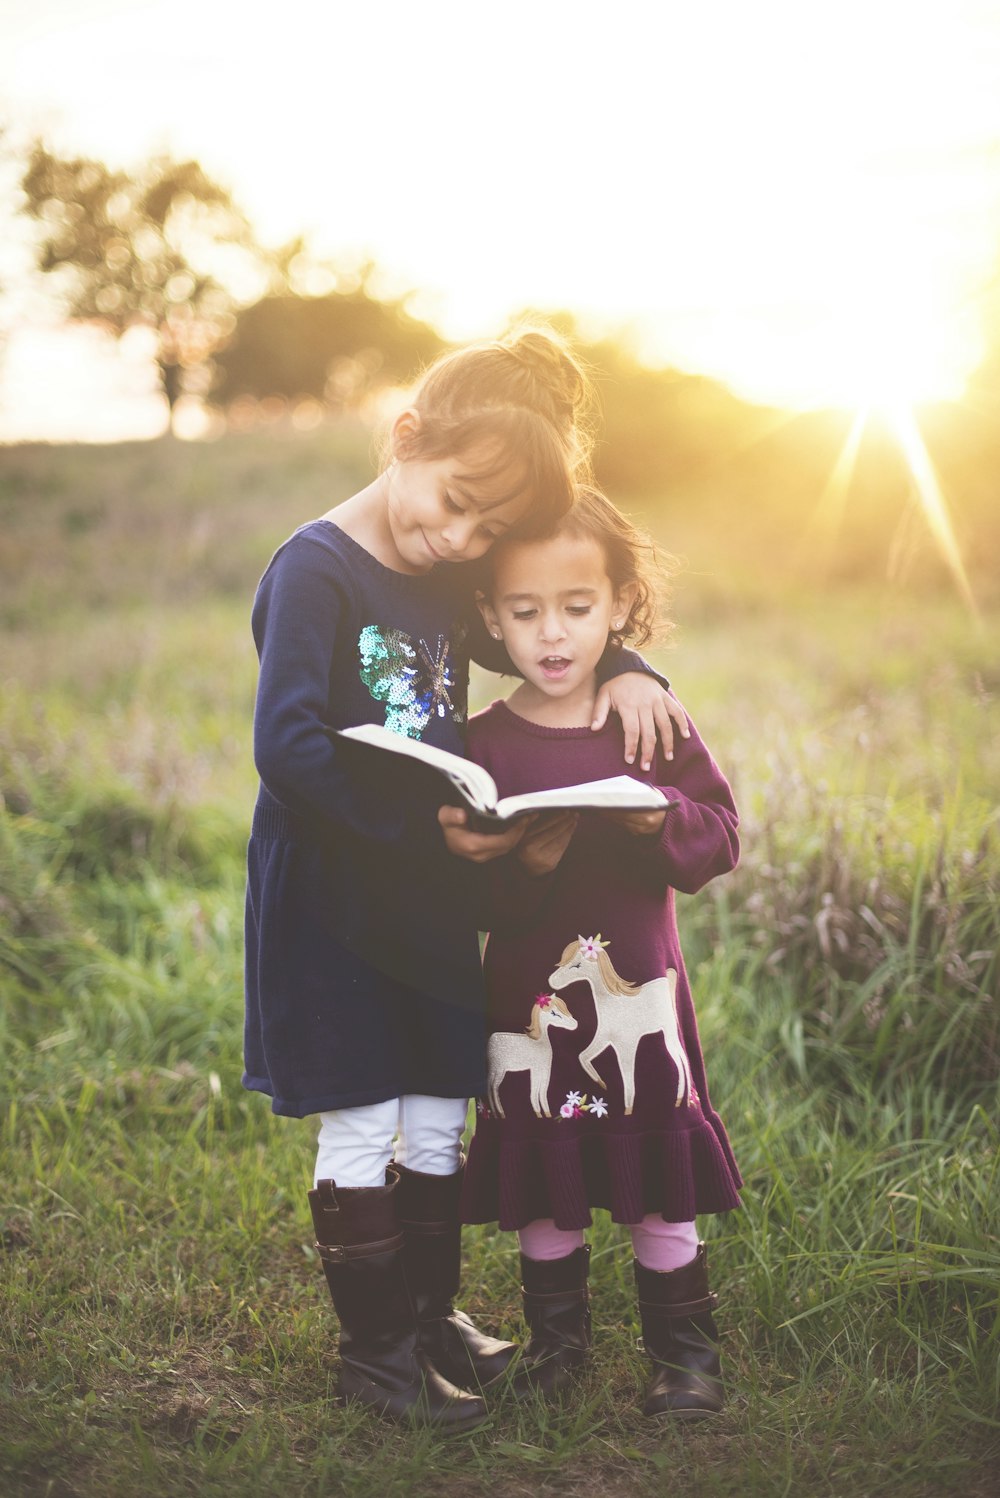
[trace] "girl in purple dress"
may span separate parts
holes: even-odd
[[[671,757],[628,772],[662,789],[664,808],[650,812],[564,814],[533,824],[510,859],[537,891],[529,920],[522,888],[507,928],[500,896],[485,956],[488,1002],[488,1084],[470,1152],[463,1203],[464,1220],[518,1230],[525,1312],[530,1334],[518,1387],[554,1394],[585,1364],[590,1343],[585,1228],[595,1205],[630,1227],[644,1342],[655,1369],[644,1403],[645,1414],[697,1420],[722,1408],[722,1383],[705,1252],[695,1230],[695,1214],[735,1208],[741,1180],[722,1122],[711,1106],[692,1000],[677,933],[674,890],[691,893],[738,862],[737,814],[727,781],[692,726]],[[494,638],[501,639],[524,681],[510,697],[470,720],[466,752],[490,771],[502,796],[602,778],[622,772],[621,729],[613,723],[591,732],[597,664],[610,641],[645,643],[656,615],[652,545],[599,492],[586,490],[547,540],[502,542],[491,554],[491,582],[480,609]],[[497,889],[512,889],[509,869]]]

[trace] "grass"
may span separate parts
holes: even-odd
[[[0,1491],[18,1495],[252,1494],[565,1493],[992,1495],[1000,1452],[997,973],[999,744],[996,617],[973,626],[946,596],[887,591],[869,581],[816,593],[778,576],[772,589],[727,594],[698,570],[716,538],[692,534],[677,607],[683,630],[664,664],[737,789],[744,812],[742,869],[680,908],[713,1090],[748,1182],[741,1212],[705,1221],[731,1395],[726,1413],[708,1428],[657,1429],[637,1412],[643,1378],[626,1235],[601,1216],[592,1232],[596,1359],[576,1398],[555,1412],[498,1403],[492,1426],[459,1443],[392,1429],[332,1404],[335,1328],[313,1252],[306,1198],[313,1128],[277,1118],[239,1086],[242,851],[253,786],[247,739],[255,667],[247,629],[248,596],[271,546],[365,467],[365,451],[330,433],[306,447],[254,438],[200,450],[169,443],[97,451],[19,450],[0,455],[4,632],[0,633],[0,1278]],[[518,1334],[516,1248],[507,1234],[468,1232],[465,1304],[489,1325]],[[498,686],[476,680],[479,702]]]

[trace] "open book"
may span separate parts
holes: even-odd
[[[333,736],[416,760],[439,772],[447,779],[477,820],[496,826],[524,814],[567,809],[661,810],[672,805],[657,788],[625,775],[589,782],[500,798],[494,780],[482,766],[452,753],[393,732],[380,725],[365,724],[342,730],[329,730]]]

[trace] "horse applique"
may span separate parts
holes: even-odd
[[[547,1098],[552,1066],[552,1051],[548,1031],[552,1027],[576,1030],[577,1022],[563,1000],[553,995],[540,995],[535,1001],[529,1026],[523,1033],[499,1031],[489,1037],[487,1059],[489,1105],[501,1119],[505,1116],[499,1097],[499,1089],[506,1076],[513,1072],[528,1071],[530,1076],[530,1100],[536,1117],[552,1118]]]
[[[593,1059],[608,1047],[614,1051],[623,1079],[625,1115],[632,1114],[635,1096],[635,1067],[638,1044],[643,1035],[662,1034],[668,1054],[678,1071],[676,1106],[680,1106],[687,1094],[687,1106],[693,1106],[693,1086],[689,1062],[680,1037],[676,1006],[677,971],[669,968],[666,974],[640,985],[628,983],[617,974],[599,936],[579,939],[566,947],[556,970],[548,978],[553,988],[561,990],[580,980],[591,986],[597,1015],[597,1027],[594,1037],[578,1057],[585,1072],[603,1087],[608,1086],[593,1065]]]

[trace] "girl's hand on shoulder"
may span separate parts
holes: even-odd
[[[596,731],[604,726],[611,710],[620,717],[625,739],[625,761],[630,764],[634,762],[637,746],[640,751],[640,762],[643,770],[649,770],[655,756],[658,736],[665,760],[673,759],[674,722],[683,738],[690,737],[687,717],[681,704],[662,687],[652,676],[642,672],[630,671],[603,684],[597,693],[592,729]]]
[[[501,832],[484,834],[473,831],[467,826],[468,818],[466,811],[461,808],[448,805],[438,808],[438,818],[448,850],[455,855],[476,863],[484,863],[505,855],[520,843],[527,830],[528,819],[518,820]]]
[[[526,831],[517,850],[517,858],[528,873],[534,876],[541,876],[552,872],[560,862],[575,831],[579,818],[578,814],[573,812],[561,812],[554,815],[538,817]]]

